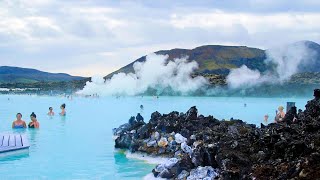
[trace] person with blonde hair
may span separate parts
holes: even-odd
[[[276,111],[276,115],[275,120],[276,123],[282,122],[284,117],[285,117],[285,114],[284,110],[283,112],[284,108],[283,106],[279,106],[278,109],[278,111]]]

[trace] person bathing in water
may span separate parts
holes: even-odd
[[[36,115],[33,111],[32,114],[30,116],[31,121],[28,125],[29,128],[39,128],[40,125],[36,118]]]
[[[51,107],[49,107],[49,112],[46,114],[49,116],[54,116],[56,114],[53,112],[53,108]]]
[[[279,106],[278,109],[278,111],[276,111],[276,115],[275,120],[276,123],[282,122],[284,117],[285,117],[285,114],[284,110],[283,112],[284,108],[283,106]]]
[[[264,123],[267,124],[268,124],[268,120],[269,116],[267,113],[264,117]]]
[[[17,129],[22,128],[26,128],[26,125],[25,121],[22,120],[21,117],[22,119],[22,114],[21,113],[17,113],[16,118],[17,118],[14,122],[13,120],[12,127],[12,128]]]
[[[66,114],[66,112],[65,107],[66,107],[65,103],[60,106],[61,112],[59,113],[61,116],[65,116]]]

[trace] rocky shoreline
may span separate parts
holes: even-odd
[[[162,114],[155,112],[151,114],[151,118],[147,124],[141,119],[137,120],[133,117],[129,122],[113,130],[115,138],[115,147],[129,150],[132,152],[139,152],[146,153],[153,156],[160,156],[169,157],[165,163],[157,165],[152,171],[153,175],[157,177],[171,179],[203,179],[207,180],[212,179],[320,179],[320,90],[315,90],[315,98],[307,102],[305,111],[297,115],[296,109],[292,108],[286,115],[282,123],[272,123],[266,126],[260,128],[255,125],[246,123],[241,120],[220,121],[211,116],[207,116],[199,115],[196,107],[192,107],[185,113],[181,113],[174,111],[168,114]]]

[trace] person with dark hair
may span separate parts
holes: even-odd
[[[22,120],[22,114],[21,113],[17,113],[16,118],[18,119],[14,121],[13,120],[12,127],[12,128],[17,129],[22,128],[26,128],[26,125],[25,121]]]
[[[29,128],[39,128],[40,126],[40,125],[36,118],[36,115],[33,111],[32,114],[30,116],[31,121],[28,125]]]
[[[134,116],[131,116],[128,122],[130,125],[134,125],[136,123],[135,118]]]
[[[298,117],[297,112],[297,108],[294,106],[290,108],[290,109],[286,114],[283,120],[285,122],[290,125],[291,124],[297,121]]]
[[[137,113],[137,114],[136,118],[137,122],[144,122],[144,118],[142,117],[140,113]]]
[[[64,102],[60,107],[61,111],[59,114],[62,116],[65,116],[66,114],[65,106],[66,107],[65,103]]]
[[[55,112],[54,114],[53,109],[52,107],[49,107],[49,112],[46,114],[49,116],[54,116]]]

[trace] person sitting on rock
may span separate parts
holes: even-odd
[[[136,123],[135,118],[134,116],[131,116],[128,122],[129,122],[130,125],[134,125]]]
[[[144,122],[144,118],[142,117],[140,113],[137,113],[137,114],[136,118],[137,122]]]
[[[279,106],[278,109],[278,111],[276,111],[276,115],[275,120],[276,123],[282,122],[284,117],[285,117],[285,114],[284,110],[283,112],[284,108],[283,106]]]
[[[283,119],[283,122],[285,122],[290,125],[292,123],[296,122],[298,118],[297,113],[297,109],[294,105],[293,107],[291,107],[289,111],[288,111]]]

